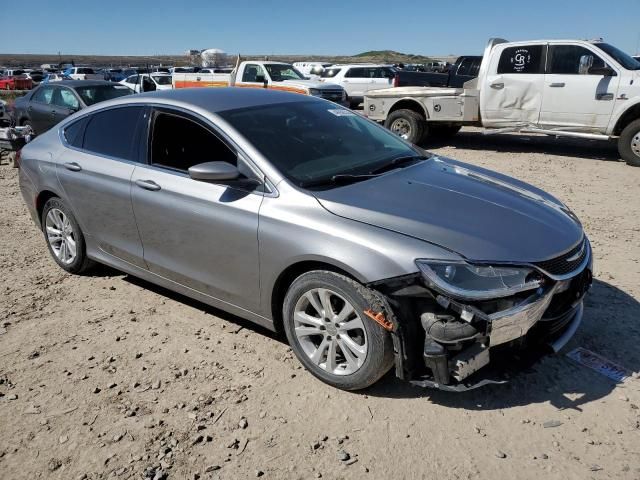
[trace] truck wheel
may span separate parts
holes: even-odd
[[[628,165],[633,166],[640,167],[640,119],[639,119],[632,122],[624,128],[618,140],[618,148],[620,156],[625,160]]]
[[[425,128],[424,118],[419,114],[411,110],[401,109],[393,112],[388,116],[385,122],[385,127],[389,129],[390,131],[414,144],[418,144],[422,140]]]

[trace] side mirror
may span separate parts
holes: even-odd
[[[616,76],[616,72],[608,66],[603,66],[605,67],[590,67],[588,73],[591,75],[598,75],[607,77]]]
[[[207,162],[195,165],[188,169],[188,173],[192,179],[202,181],[229,181],[238,179],[240,173],[237,168],[237,167],[229,163],[220,161],[215,161],[211,162]]]
[[[579,74],[584,75],[588,74],[590,69],[593,65],[594,59],[593,55],[583,55],[580,57],[579,66]]]

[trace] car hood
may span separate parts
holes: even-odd
[[[369,180],[325,191],[313,192],[322,206],[336,215],[387,229],[432,243],[455,252],[470,260],[488,261],[536,262],[557,257],[578,243],[583,238],[583,230],[577,218],[560,202],[550,195],[530,185],[500,174],[440,157],[433,158],[403,169],[398,169]]]

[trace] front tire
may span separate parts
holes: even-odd
[[[78,274],[84,273],[93,266],[93,262],[87,257],[84,236],[76,220],[70,210],[61,199],[54,197],[46,201],[42,213],[41,222],[43,232],[50,254],[59,266],[69,273]]]
[[[283,309],[284,328],[289,343],[300,362],[315,376],[327,384],[346,390],[359,390],[375,384],[393,365],[393,349],[390,334],[383,328],[364,314],[366,309],[374,309],[375,296],[373,292],[348,277],[328,271],[312,271],[302,275],[293,282],[285,297]]]
[[[411,110],[403,109],[394,111],[390,114],[385,121],[385,127],[397,135],[414,144],[418,144],[423,138],[426,125],[423,117],[419,114]]]
[[[625,160],[628,165],[633,166],[640,167],[640,118],[627,125],[622,132],[618,140],[618,150],[621,157]]]

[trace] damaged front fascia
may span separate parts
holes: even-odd
[[[412,298],[431,300],[443,309],[456,313],[461,319],[470,323],[484,336],[489,336],[492,347],[525,336],[528,331],[542,316],[551,301],[553,295],[561,290],[566,282],[558,282],[550,288],[539,289],[526,297],[516,296],[512,297],[512,305],[492,313],[486,313],[475,305],[451,298],[424,285],[422,275],[418,273],[374,282],[367,284],[376,294],[375,305],[393,325],[391,330],[395,353],[396,375],[402,379],[412,379],[412,366],[418,359],[422,360],[422,352],[407,339],[414,338],[411,330],[420,325],[420,316],[422,312],[412,312],[404,299]],[[401,318],[410,318],[415,316],[415,322],[402,322]],[[507,298],[501,300],[511,300]]]

